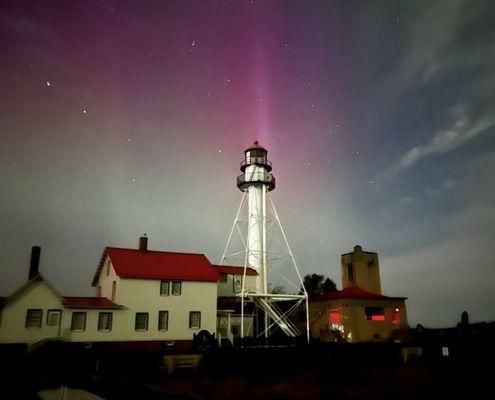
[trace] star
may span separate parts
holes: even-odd
[[[51,82],[50,81],[46,81],[46,86],[49,87],[51,86]]]
[[[87,114],[87,110],[85,109],[83,109],[82,112],[83,114]]]
[[[221,153],[222,152],[222,148],[218,148],[218,153]]]
[[[131,183],[135,183],[136,181],[136,179],[135,178],[131,178],[130,181]]]

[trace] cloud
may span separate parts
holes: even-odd
[[[378,90],[383,103],[383,107],[391,112],[401,103],[402,98],[419,93],[416,90],[427,90],[433,86],[447,88],[451,85],[464,88],[465,92],[474,91],[477,98],[480,93],[486,92],[487,86],[493,87],[493,63],[495,59],[493,48],[495,30],[485,28],[491,24],[493,10],[490,2],[478,2],[475,7],[467,0],[446,0],[426,3],[420,2],[412,3],[408,17],[402,20],[402,54],[398,54],[397,62],[392,73],[386,76],[385,82]],[[424,109],[438,108],[438,97],[431,95],[430,106]],[[465,71],[476,67],[476,74],[466,76]],[[462,75],[462,81],[457,80]]]
[[[437,131],[429,143],[414,147],[402,155],[399,159],[384,175],[388,177],[394,176],[403,170],[412,166],[424,158],[431,155],[447,153],[459,147],[469,140],[474,138],[486,132],[495,125],[495,115],[486,115],[473,121],[468,118],[462,106],[457,106],[454,110],[457,117],[453,124],[448,128]]]
[[[409,38],[411,45],[408,52],[404,58],[401,66],[398,72],[400,85],[404,88],[409,87],[418,81],[423,84],[430,80],[445,62],[445,50],[450,44],[457,34],[462,16],[461,10],[465,2],[461,0],[449,1],[447,5],[439,3],[434,3],[419,15],[421,22],[420,24],[414,22],[410,28]]]

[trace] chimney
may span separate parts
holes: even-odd
[[[29,274],[29,280],[33,279],[39,272],[39,266],[41,247],[39,246],[32,246]]]
[[[147,251],[148,249],[148,239],[146,233],[144,234],[139,239],[139,250],[142,251]]]

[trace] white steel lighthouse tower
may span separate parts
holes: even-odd
[[[273,203],[268,194],[275,188],[275,179],[271,172],[272,168],[271,163],[267,158],[267,150],[256,142],[245,151],[245,158],[241,163],[242,174],[237,177],[237,187],[244,193],[222,257],[221,264],[232,264],[243,265],[244,269],[239,296],[241,300],[241,339],[245,334],[245,303],[254,303],[257,316],[263,319],[261,327],[254,335],[267,338],[278,328],[289,337],[305,335],[309,342],[309,324],[307,312],[308,297],[299,271]],[[290,318],[306,302],[306,319],[305,334]],[[256,270],[255,284],[247,285],[246,276],[247,267]]]

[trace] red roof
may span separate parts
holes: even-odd
[[[243,275],[244,273],[244,267],[240,266],[215,265],[214,266],[219,273],[224,274]],[[247,267],[246,270],[246,275],[258,275],[257,271],[253,268],[251,267]]]
[[[86,308],[95,309],[119,309],[123,307],[114,303],[108,299],[104,297],[67,297],[63,296],[63,302],[64,306],[68,308],[79,308],[88,309]]]
[[[311,301],[320,301],[340,299],[350,299],[354,298],[359,299],[380,299],[384,300],[389,299],[407,299],[404,297],[390,297],[386,296],[376,293],[366,291],[361,288],[357,286],[351,286],[343,289],[339,291],[329,292],[324,294],[311,297]]]
[[[93,280],[93,285],[95,285],[103,266],[105,255],[109,257],[117,275],[122,278],[147,279],[171,279],[195,281],[218,281],[220,277],[218,272],[203,254],[182,253],[172,252],[142,250],[106,247],[102,260]]]

